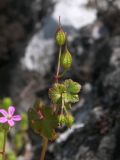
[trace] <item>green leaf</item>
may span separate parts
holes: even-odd
[[[67,80],[65,80],[64,83],[63,83],[66,89],[66,93],[63,93],[62,96],[64,100],[65,103],[75,103],[79,101],[79,97],[78,94],[81,88],[80,84],[76,82],[72,81],[74,80],[69,79]]]
[[[72,81],[74,80],[69,79],[67,80],[65,80],[63,84],[55,84],[49,91],[49,96],[52,102],[57,104],[61,104],[62,103],[62,99],[63,99],[65,103],[74,103],[79,101],[79,98],[78,93],[80,92],[81,86],[79,83]]]
[[[64,85],[66,86],[67,92],[69,92],[75,94],[79,93],[81,88],[81,85],[79,83],[72,81],[74,80],[69,79],[67,80],[65,80]]]
[[[67,103],[75,103],[79,101],[79,97],[80,96],[69,93],[65,93],[63,94],[64,102]]]
[[[41,129],[42,127],[40,121],[39,123],[40,120],[38,116],[36,111],[34,110],[36,109],[30,108],[28,112],[28,116],[30,125],[32,129],[33,129],[35,133],[40,134],[41,133]]]
[[[62,84],[56,84],[52,87],[54,88],[49,89],[49,96],[52,102],[55,103],[60,104],[62,101],[62,93],[66,92],[65,91],[65,86]]]
[[[39,110],[39,111],[34,109],[35,108],[30,108],[28,113],[29,117],[30,124],[35,133],[39,134],[41,136],[48,138],[49,140],[53,140],[56,139],[57,135],[55,131],[55,129],[57,126],[58,125],[57,116],[52,113],[52,109],[49,107],[42,107],[42,110]],[[39,113],[40,112],[43,114],[43,118],[40,118]]]

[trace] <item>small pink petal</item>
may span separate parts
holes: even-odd
[[[2,109],[0,109],[0,113],[6,117],[7,115],[8,117],[8,112],[7,114],[6,110]]]
[[[15,107],[14,106],[10,106],[8,109],[8,113],[9,115],[13,115],[15,111]]]
[[[12,119],[10,120],[8,120],[8,124],[12,127],[13,127],[15,123],[14,122]]]
[[[12,120],[16,121],[20,121],[22,119],[20,115],[14,115],[12,118]]]
[[[4,123],[7,122],[7,118],[5,117],[0,117],[0,123]]]

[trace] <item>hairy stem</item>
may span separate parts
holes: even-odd
[[[56,75],[55,78],[56,76],[56,82],[58,83],[59,76],[60,68],[60,61],[61,53],[61,49],[62,49],[60,45],[59,49],[59,53],[58,62]]]
[[[5,160],[5,150],[7,137],[7,131],[5,129],[4,134],[4,139],[3,148],[3,152],[2,155],[3,153],[3,158],[1,159]]]
[[[40,160],[44,160],[45,158],[45,156],[48,144],[48,139],[44,137],[43,138],[43,143],[41,155]]]

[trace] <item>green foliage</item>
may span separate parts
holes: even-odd
[[[2,160],[2,154],[0,154],[0,160]]]
[[[9,131],[9,126],[6,122],[5,124],[0,124],[0,132],[5,130],[8,131]]]
[[[17,132],[14,137],[13,142],[15,151],[17,151],[17,152],[22,148],[24,143],[25,143],[24,138],[24,134],[20,133],[22,132]]]
[[[28,117],[26,113],[22,113],[21,116],[22,116],[22,120],[20,122],[20,130],[23,131],[23,132],[28,130]]]
[[[26,138],[25,138],[27,134],[28,128],[28,119],[27,112],[26,114],[25,112],[21,114],[22,118],[22,120],[20,122],[19,130],[17,131],[14,137],[13,142],[14,149],[17,154],[25,144],[26,142]]]
[[[81,86],[80,87],[79,83],[75,82],[70,79],[66,80],[63,83],[63,84],[56,83],[50,90],[49,88],[49,96],[52,102],[57,104],[61,104],[62,103],[62,99],[65,103],[74,103],[79,101],[79,97],[78,94],[80,90]]]
[[[11,99],[12,98],[7,97],[3,99],[1,104],[1,108],[6,109],[7,110],[9,106],[11,106],[13,103]]]
[[[11,151],[7,154],[7,160],[16,160],[17,158],[15,152]]]
[[[42,106],[41,109],[37,110],[34,108],[30,108],[28,113],[29,117],[30,124],[35,133],[36,133],[41,136],[48,138],[49,140],[53,140],[56,139],[57,135],[55,131],[55,129],[57,126],[58,125],[57,116],[53,113],[51,108],[50,107]],[[43,117],[41,119],[41,115],[42,113]]]
[[[63,84],[56,83],[56,85],[55,83],[53,87],[49,89],[49,96],[52,102],[58,104],[62,103],[62,94],[65,93],[66,88],[65,87]]]
[[[67,92],[70,92],[72,94],[78,94],[80,92],[81,86],[79,83],[72,81],[74,80],[69,79],[67,80],[65,80],[64,85],[66,86]]]
[[[66,91],[63,95],[64,102],[67,103],[75,103],[79,101],[79,97],[78,94],[80,91],[81,86],[80,85],[79,83],[72,81],[74,80],[69,79],[64,81],[64,85],[66,89]]]

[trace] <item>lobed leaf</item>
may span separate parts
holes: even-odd
[[[69,79],[67,80],[66,81],[65,79],[64,84],[67,90],[67,92],[69,92],[73,94],[76,94],[80,92],[81,86],[79,83],[72,81],[74,80]]]
[[[68,93],[64,93],[63,96],[64,102],[67,103],[75,103],[79,101],[79,96],[77,95],[72,94]]]
[[[30,122],[30,124],[35,133],[39,134],[41,136],[48,138],[49,140],[53,140],[56,139],[57,135],[55,131],[55,129],[57,126],[58,125],[57,116],[52,113],[52,109],[48,107],[44,107],[42,108],[43,118],[41,119],[38,114],[38,109],[37,112],[34,108],[30,108],[28,113]]]
[[[56,84],[52,87],[54,88],[49,89],[49,96],[51,100],[53,103],[57,103],[58,104],[62,102],[62,93],[66,92],[65,91],[65,86],[62,84]]]
[[[81,86],[79,83],[72,81],[74,80],[69,79],[64,81],[64,85],[66,89],[66,93],[63,93],[64,102],[67,103],[75,103],[79,101],[79,98],[78,93],[80,92]]]

